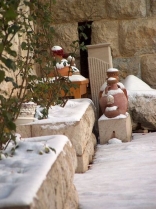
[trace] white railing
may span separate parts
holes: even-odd
[[[110,64],[100,59],[93,57],[88,57],[89,71],[89,76],[91,91],[92,99],[96,108],[97,112],[97,118],[99,118],[99,96],[100,88],[102,85],[106,80],[107,75],[106,74],[107,69],[110,67]]]

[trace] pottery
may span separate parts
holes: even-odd
[[[115,117],[121,114],[126,114],[128,106],[128,101],[123,91],[118,87],[117,83],[117,79],[112,77],[107,79],[107,86],[100,99],[99,98],[99,102],[101,109],[102,112],[106,117],[111,118]]]
[[[51,49],[52,56],[53,56],[56,61],[56,63],[55,70],[48,75],[50,77],[55,77],[59,75],[62,76],[71,76],[72,74],[72,70],[69,63],[68,64],[68,60],[63,58],[64,53],[62,47],[58,46],[53,46]]]
[[[119,73],[118,69],[114,68],[109,68],[106,73],[107,73],[107,77],[106,82],[104,82],[100,89],[99,95],[99,99],[100,99],[103,93],[103,92],[107,86],[107,81],[110,77],[112,78],[116,78],[117,82],[118,89],[119,87],[124,93],[127,99],[128,99],[127,91],[123,84],[120,82],[119,81]]]
[[[72,71],[68,65],[67,67],[65,67],[61,69],[57,69],[52,72],[47,76],[51,77],[54,77],[59,75],[62,76],[72,76]]]

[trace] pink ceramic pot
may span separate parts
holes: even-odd
[[[117,80],[114,78],[109,78],[108,81],[108,85],[105,90],[105,91],[102,96],[99,100],[99,102],[102,112],[106,117],[111,118],[115,117],[121,114],[126,114],[128,106],[128,101],[126,97],[124,92],[119,88],[117,84]]]

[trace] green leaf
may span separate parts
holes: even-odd
[[[15,24],[14,24],[8,28],[8,33],[11,34],[15,34],[19,31],[21,27]]]
[[[5,18],[8,20],[14,20],[17,16],[17,11],[16,13],[15,8],[11,7],[6,11],[5,16]]]
[[[0,53],[2,53],[4,48],[3,44],[1,42],[0,44]]]
[[[54,148],[50,147],[49,148],[56,153],[56,150]]]
[[[14,72],[16,70],[16,66],[14,61],[8,58],[7,59],[3,57],[2,59],[1,57],[2,62],[6,65],[6,67],[13,70]]]
[[[7,127],[11,130],[16,130],[16,126],[14,122],[10,121],[7,123]]]
[[[16,51],[12,50],[10,50],[12,49],[8,47],[4,50],[6,50],[6,52],[9,52],[7,53],[14,57],[18,56],[17,55]]]
[[[26,49],[27,45],[27,43],[26,42],[22,42],[21,45],[21,47],[24,51]]]
[[[0,83],[4,80],[5,76],[5,72],[1,70],[0,71]]]
[[[6,77],[5,80],[7,82],[13,82],[14,81],[13,78],[10,77]]]

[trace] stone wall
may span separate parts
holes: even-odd
[[[95,135],[91,132],[93,132],[93,128],[95,121],[95,116],[94,109],[93,105],[89,105],[86,109],[83,115],[80,120],[81,121],[73,121],[67,122],[65,117],[65,122],[54,122],[51,120],[45,120],[38,122],[33,122],[28,124],[18,125],[17,126],[17,133],[22,134],[20,135],[24,138],[31,137],[43,136],[54,135],[64,135],[68,137],[68,138],[71,142],[76,152],[77,159],[78,165],[77,163],[76,173],[83,173],[87,171],[89,166],[93,161],[93,157],[95,152],[94,148],[96,147],[96,140]]]
[[[56,45],[61,45],[67,52],[71,51],[70,43],[75,40],[79,39],[77,30],[79,22],[93,21],[92,25],[91,44],[105,43],[110,43],[111,45],[113,61],[113,66],[119,69],[121,73],[121,78],[125,78],[127,75],[132,74],[140,78],[153,88],[156,88],[156,66],[155,68],[156,52],[156,4],[156,0],[122,0],[77,0],[67,1],[57,0],[52,10],[55,18],[55,25],[57,37],[54,41]]]

